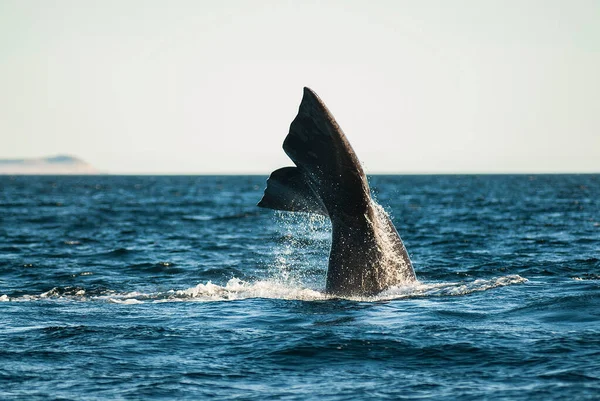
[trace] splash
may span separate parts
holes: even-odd
[[[268,270],[268,280],[290,286],[297,286],[302,285],[317,288],[325,279],[328,255],[331,243],[331,223],[327,217],[315,214],[278,212],[274,215],[279,242],[273,251],[273,259],[267,262]]]
[[[367,297],[346,297],[342,298],[328,294],[322,290],[309,288],[301,285],[291,285],[280,281],[262,280],[254,282],[243,281],[237,278],[232,278],[224,285],[215,284],[210,281],[182,290],[171,290],[163,292],[146,293],[137,291],[120,293],[109,290],[97,295],[89,295],[83,288],[61,288],[57,287],[47,292],[37,295],[24,295],[12,298],[6,295],[0,296],[1,302],[51,301],[104,302],[127,305],[169,302],[220,302],[249,299],[273,299],[303,301],[323,301],[335,299],[343,299],[359,302],[370,302],[391,301],[409,298],[462,296],[507,286],[525,283],[528,280],[518,275],[509,275],[490,279],[482,279],[466,282],[424,284],[419,282],[393,287],[375,296]]]
[[[529,280],[518,275],[509,275],[491,279],[479,279],[469,282],[456,282],[424,284],[420,283],[410,286],[396,286],[384,291],[375,297],[379,300],[389,300],[410,297],[426,297],[463,296],[496,288],[518,284],[523,284]]]
[[[237,300],[242,299],[257,298],[314,301],[329,299],[330,297],[322,292],[301,286],[294,286],[284,283],[276,281],[258,281],[253,283],[247,282],[235,278],[228,281],[225,286],[216,285],[210,282],[198,285],[189,289],[185,290],[176,291],[170,300],[184,299],[206,301]]]
[[[374,228],[373,230],[377,239],[376,243],[379,248],[381,257],[378,263],[380,271],[379,275],[383,278],[386,278],[388,283],[407,283],[415,281],[415,277],[413,269],[408,260],[408,255],[406,261],[402,256],[406,251],[398,233],[393,225],[390,217],[383,207],[372,199],[372,204],[377,221],[375,222],[370,222]],[[384,287],[388,287],[387,283]]]

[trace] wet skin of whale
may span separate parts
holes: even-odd
[[[329,216],[332,224],[332,241],[327,274],[326,291],[334,295],[347,296],[373,295],[395,285],[416,281],[414,270],[406,250],[392,222],[383,209],[372,200],[367,180],[360,163],[345,135],[321,99],[310,88],[304,88],[304,95],[296,117],[291,124],[289,132],[282,147],[297,167],[284,167],[271,173],[263,197],[257,206],[278,210],[314,213]]]

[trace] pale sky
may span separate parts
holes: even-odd
[[[303,86],[309,86],[320,95],[341,125],[368,173],[549,172],[600,172],[600,0],[483,1],[398,1],[132,1],[84,0],[64,1],[0,0],[0,158],[36,157],[60,154],[77,155],[107,173],[264,173],[292,163],[280,148],[301,101]]]

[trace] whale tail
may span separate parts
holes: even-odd
[[[267,181],[267,185],[262,198],[256,206],[277,210],[295,212],[304,212],[318,214],[328,216],[327,210],[318,196],[312,189],[306,175],[297,167],[284,167],[272,172]]]
[[[343,132],[328,109],[317,95],[308,88],[304,88],[304,94],[296,117],[291,124],[289,132],[284,141],[283,149],[297,167],[285,167],[274,171],[269,177],[264,194],[258,206],[277,210],[314,213],[329,216],[332,223],[332,240],[327,277],[327,292],[343,295],[358,295],[373,294],[391,286],[403,282],[416,280],[413,268],[403,244],[388,215],[372,201],[367,180],[359,160]]]
[[[361,165],[355,153],[343,132],[328,109],[318,96],[310,89],[305,87],[303,97],[296,117],[291,124],[289,133],[284,141],[283,150],[298,167],[287,167],[274,171],[268,179],[265,193],[258,206],[277,210],[309,212],[333,217],[338,214],[351,215],[363,215],[367,212],[370,202],[370,193],[367,181]]]

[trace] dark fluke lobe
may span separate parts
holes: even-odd
[[[326,285],[327,292],[339,295],[368,295],[375,294],[392,286],[414,281],[416,277],[406,250],[393,224],[385,211],[372,200],[367,180],[357,157],[345,135],[321,99],[310,88],[304,88],[304,95],[297,115],[291,124],[289,133],[284,141],[283,149],[297,167],[287,167],[274,171],[268,179],[264,195],[258,206],[279,210],[315,213],[329,216],[332,223],[332,239]]]

